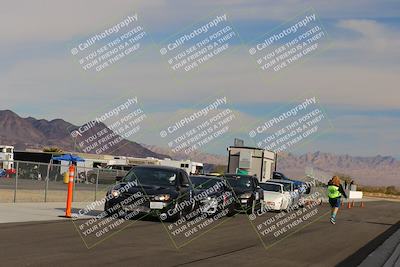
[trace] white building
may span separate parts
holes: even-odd
[[[0,168],[3,169],[10,169],[14,168],[14,147],[12,146],[4,145],[0,145]]]

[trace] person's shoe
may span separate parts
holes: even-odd
[[[331,218],[330,221],[333,225],[334,224],[336,223],[334,218]]]

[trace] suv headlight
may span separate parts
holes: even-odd
[[[168,194],[163,194],[161,195],[156,195],[154,198],[154,200],[163,201],[168,201],[170,199],[170,195]]]
[[[251,198],[252,194],[253,193],[248,192],[246,193],[245,193],[241,195],[240,194],[240,198],[248,198],[246,199]]]
[[[120,196],[120,194],[121,194],[119,190],[117,190],[113,189],[112,191],[111,189],[111,195],[116,198]]]

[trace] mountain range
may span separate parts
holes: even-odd
[[[400,161],[390,156],[377,156],[367,157],[344,155],[337,155],[332,153],[318,152],[311,152],[301,155],[297,155],[289,153],[280,153],[278,156],[278,170],[283,172],[290,177],[297,178],[303,177],[311,172],[316,176],[325,176],[325,178],[337,173],[345,174],[350,176],[358,183],[366,185],[391,185],[400,186]],[[12,145],[18,150],[24,150],[28,148],[41,149],[45,147],[55,146],[67,151],[76,151],[76,143],[70,134],[72,130],[76,130],[79,126],[74,125],[61,119],[50,120],[36,119],[31,117],[23,118],[9,110],[0,110],[0,144],[7,145]],[[129,140],[123,139],[120,146],[116,149],[111,151],[104,151],[104,154],[110,154],[122,156],[145,157],[184,159],[188,158],[195,161],[211,164],[211,165],[227,165],[227,157],[225,156],[199,152],[195,152],[188,155],[176,153],[172,153],[168,148],[159,147],[155,145],[140,144]],[[98,124],[89,130],[94,134],[102,129],[107,128],[104,124]]]
[[[365,185],[382,186],[394,185],[400,187],[400,161],[390,156],[383,156],[379,155],[370,157],[352,156],[346,154],[339,155],[317,151],[318,152],[311,152],[301,155],[297,155],[290,153],[279,153],[278,156],[277,170],[292,178],[299,179],[305,177],[306,174],[311,175],[322,180],[326,180],[335,174],[342,174],[350,176],[357,183]],[[165,154],[169,154],[173,157],[179,159],[184,159],[188,157],[194,161],[210,163],[217,165],[227,165],[227,156],[196,152],[186,155],[183,153],[177,153],[173,154],[166,148],[142,144],[142,145],[155,152]]]
[[[42,119],[38,120],[32,117],[24,118],[9,110],[0,110],[0,144],[7,145],[13,145],[16,150],[24,150],[28,148],[33,149],[41,149],[45,147],[58,147],[65,151],[77,151],[77,146],[70,133],[80,127],[60,119],[55,119],[50,121]],[[110,154],[111,151],[113,155],[140,157],[150,157],[163,158],[169,156],[156,153],[146,148],[135,142],[124,139],[123,138],[115,149],[103,152],[98,154]],[[103,129],[107,128],[104,124],[100,123],[89,129],[88,136],[95,134]]]

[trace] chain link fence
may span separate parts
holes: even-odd
[[[62,202],[66,201],[67,191],[67,184],[63,182],[68,172],[68,165],[43,163],[22,161],[12,161],[13,165],[13,169],[1,170],[0,175],[0,203],[15,202]],[[90,168],[77,165],[75,169],[73,198],[73,202],[88,202],[98,200],[104,197],[108,189],[116,182],[115,178],[118,176],[123,176],[128,172],[123,170],[116,170],[104,168]],[[1,162],[3,166],[7,166],[6,162]]]

